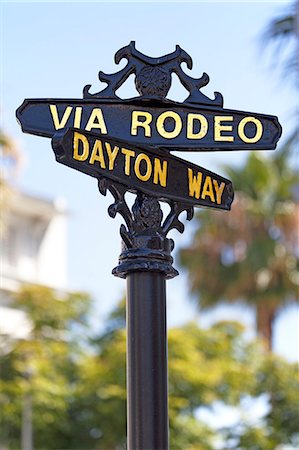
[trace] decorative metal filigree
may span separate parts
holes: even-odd
[[[135,73],[135,85],[141,100],[153,99],[160,100],[165,100],[171,86],[171,74],[175,73],[184,87],[189,91],[189,95],[183,103],[189,103],[201,105],[206,105],[223,106],[223,96],[218,92],[214,92],[215,98],[211,99],[202,93],[200,89],[209,83],[209,76],[205,73],[198,79],[193,78],[186,74],[182,69],[181,65],[184,61],[190,70],[193,64],[190,56],[178,45],[173,53],[157,58],[149,57],[136,50],[134,41],[131,41],[129,45],[119,50],[115,55],[115,63],[118,65],[123,58],[127,59],[127,64],[123,69],[116,73],[112,74],[106,74],[100,71],[99,76],[100,81],[106,82],[108,86],[101,91],[95,94],[89,92],[91,85],[84,86],[83,97],[85,98],[118,100],[119,98],[115,93],[131,74]]]
[[[166,237],[168,233],[171,229],[176,229],[182,234],[184,230],[184,225],[179,218],[180,214],[185,210],[187,214],[187,220],[191,220],[194,214],[194,208],[177,202],[169,201],[170,211],[163,222],[163,213],[158,199],[154,197],[138,191],[136,195],[136,199],[130,211],[125,199],[125,195],[128,191],[127,187],[121,184],[106,178],[100,178],[98,182],[99,190],[102,195],[107,195],[107,190],[113,195],[115,202],[109,206],[108,211],[109,215],[114,218],[118,212],[124,219],[126,226],[122,224],[119,231],[123,241],[123,249],[120,259],[120,265],[113,270],[113,274],[120,277],[125,277],[131,270],[162,271],[168,279],[177,275],[178,273],[172,266],[173,260],[171,256],[171,252],[174,248],[174,244],[173,240]]]
[[[127,226],[122,225],[120,231],[127,247],[133,247],[132,238],[141,234],[145,235],[150,234],[157,233],[165,238],[171,229],[176,229],[182,234],[185,228],[179,217],[182,212],[186,211],[187,215],[187,220],[191,220],[194,215],[194,209],[192,206],[172,201],[167,202],[170,206],[170,211],[163,223],[163,213],[161,209],[159,201],[154,197],[138,192],[131,211],[128,206],[125,199],[125,195],[128,191],[127,187],[121,184],[106,178],[100,178],[98,184],[100,193],[105,196],[108,190],[113,196],[115,201],[108,209],[108,213],[113,219],[118,212],[123,218]]]

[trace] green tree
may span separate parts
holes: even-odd
[[[86,315],[90,310],[90,303],[87,297],[81,294],[70,294],[63,297],[48,289],[37,287],[29,287],[17,296],[15,306],[26,311],[33,327],[30,338],[21,342],[7,342],[3,349],[0,377],[1,444],[11,449],[19,449],[23,397],[29,393],[32,399],[33,414],[34,448],[41,450],[70,449],[101,450],[126,449],[126,414],[124,302],[114,311],[108,321],[106,331],[97,338],[87,339],[88,333]],[[217,447],[225,449],[274,449],[283,444],[295,445],[297,433],[296,426],[299,420],[299,401],[296,395],[299,385],[296,367],[263,352],[258,342],[249,342],[244,338],[242,325],[223,321],[206,330],[200,329],[195,322],[169,331],[169,385],[170,441],[172,450],[211,450]],[[220,428],[200,419],[201,410],[215,411],[216,418],[219,405],[235,407],[238,412],[244,410],[244,401],[253,400],[263,397],[268,409],[259,420],[253,422],[242,417],[232,426]]]
[[[247,302],[255,308],[257,331],[265,340],[267,348],[271,349],[273,321],[282,306],[295,300],[298,287],[298,213],[298,203],[292,191],[296,178],[296,172],[288,165],[287,152],[277,152],[271,159],[259,154],[251,153],[243,166],[236,168],[225,167],[226,172],[238,191],[230,213],[204,210],[200,211],[195,217],[197,229],[191,245],[179,251],[181,264],[187,269],[191,291],[194,295],[201,309],[209,309],[222,302]]]
[[[32,405],[33,415],[34,442],[36,449],[51,448],[51,442],[56,442],[56,446],[67,448],[72,430],[69,418],[69,406],[72,400],[73,392],[73,382],[77,361],[82,351],[81,344],[76,337],[79,331],[86,333],[86,313],[88,309],[89,301],[87,295],[76,293],[63,295],[59,295],[50,289],[37,286],[23,287],[15,297],[13,307],[25,311],[31,324],[31,332],[27,339],[17,341],[2,335],[0,377],[0,421],[1,425],[0,442],[7,445],[11,448],[20,448],[22,415],[24,403],[29,399]]]
[[[189,323],[182,327],[168,330],[169,378],[170,448],[174,450],[211,450],[216,448],[216,443],[224,449],[254,449],[273,450],[283,444],[296,444],[297,434],[296,427],[299,417],[299,401],[295,393],[299,386],[299,377],[295,366],[271,355],[265,355],[259,342],[248,342],[243,335],[243,328],[239,323],[221,322],[206,330],[199,328],[196,323]],[[125,447],[125,348],[124,303],[112,315],[112,323],[108,323],[107,332],[93,343],[99,348],[95,355],[88,356],[88,363],[82,362],[83,382],[77,396],[78,407],[86,421],[81,429],[92,428],[99,436],[96,448],[108,450]],[[240,418],[232,426],[221,429],[199,419],[201,409],[215,411],[216,418],[219,405],[233,407],[240,412]],[[257,400],[263,398],[266,405],[266,411],[258,420],[248,419],[241,412],[247,409],[249,397],[252,405]],[[83,399],[88,399],[83,408]]]
[[[284,13],[271,20],[264,33],[264,42],[267,41],[275,45],[274,50],[276,55],[275,60],[278,60],[283,67],[283,77],[293,75],[293,81],[296,85],[298,81],[297,75],[299,70],[298,63],[299,63],[298,56],[299,25],[299,2],[296,0],[284,10]]]
[[[273,354],[270,354],[265,357],[262,357],[257,365],[257,369],[254,375],[255,381],[255,386],[253,392],[254,398],[263,398],[267,403],[268,408],[263,417],[248,426],[241,420],[237,426],[229,429],[223,430],[226,442],[233,442],[232,449],[269,450],[284,448],[299,448],[299,442],[298,424],[299,416],[299,406],[298,397],[294,393],[298,390],[299,384],[299,376],[298,369],[296,364],[288,364],[282,359]]]
[[[267,349],[271,349],[274,320],[282,306],[297,299],[298,285],[298,213],[298,191],[299,185],[295,165],[291,160],[293,151],[298,146],[299,138],[298,119],[294,130],[282,146],[280,151],[276,151],[273,156],[267,158],[260,154],[251,153],[242,167],[236,168],[225,167],[226,175],[231,179],[237,191],[232,211],[228,213],[204,211],[197,214],[197,227],[192,244],[180,252],[181,263],[188,271],[191,292],[195,295],[200,308],[207,309],[223,302],[247,302],[256,309],[256,325],[259,335],[264,338]],[[273,60],[282,64],[284,71],[294,75],[296,89],[298,88],[299,58],[299,1],[297,0],[290,9],[278,18],[271,21],[265,32],[263,44],[274,44]]]

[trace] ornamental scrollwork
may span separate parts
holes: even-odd
[[[102,99],[119,100],[116,92],[131,74],[135,74],[135,84],[137,92],[140,94],[139,100],[165,100],[171,86],[171,78],[172,72],[176,74],[182,84],[189,93],[188,97],[184,100],[183,104],[211,105],[223,107],[223,96],[218,92],[214,92],[215,98],[211,99],[201,92],[201,88],[205,86],[209,83],[209,77],[205,72],[199,79],[193,78],[184,72],[181,66],[182,63],[186,63],[188,69],[192,69],[192,60],[189,54],[178,45],[175,51],[162,57],[157,58],[149,57],[143,54],[136,49],[134,40],[129,45],[122,48],[115,55],[115,63],[119,64],[122,59],[126,59],[127,63],[125,67],[118,72],[111,74],[106,74],[100,70],[99,75],[99,80],[103,82],[107,83],[107,87],[97,93],[93,94],[89,92],[91,85],[86,85],[83,90],[83,97],[86,99]]]

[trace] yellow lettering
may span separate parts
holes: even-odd
[[[214,137],[215,141],[224,141],[231,142],[235,141],[233,136],[221,135],[222,131],[232,131],[232,125],[222,125],[222,121],[223,122],[233,121],[233,116],[215,116],[214,121]]]
[[[216,195],[216,202],[217,204],[221,204],[222,196],[224,190],[225,184],[224,182],[221,182],[219,186],[218,183],[216,179],[213,179],[213,184],[215,189]]]
[[[244,117],[240,122],[238,126],[238,134],[241,140],[246,143],[255,143],[259,141],[262,135],[263,131],[263,126],[261,122],[257,119],[253,117]],[[246,136],[244,131],[245,127],[245,125],[250,122],[254,123],[256,128],[256,132],[254,136],[250,138]]]
[[[73,108],[71,106],[67,106],[63,114],[61,121],[59,121],[58,113],[56,105],[49,105],[54,125],[54,126],[56,130],[64,128],[69,118]]]
[[[148,181],[149,177],[150,178],[152,171],[152,165],[149,157],[146,155],[142,153],[141,153],[136,157],[134,168],[136,176],[142,181]],[[146,170],[144,174],[141,174],[140,170],[140,166],[142,161],[145,161],[146,163]]]
[[[130,174],[130,159],[135,156],[135,152],[131,150],[125,149],[127,148],[122,148],[121,151],[125,156],[125,174],[129,176]]]
[[[150,113],[142,111],[134,111],[133,110],[132,115],[131,135],[137,135],[138,131],[137,132],[138,127],[140,127],[144,128],[144,133],[145,137],[151,137],[151,131],[150,126],[149,126],[152,120],[152,116]],[[139,120],[139,118],[142,118],[146,120]]]
[[[82,107],[76,107],[75,110],[74,127],[75,128],[79,128],[80,130],[81,125],[82,109]]]
[[[167,161],[163,161],[162,166],[161,165],[161,160],[157,158],[155,158],[154,161],[154,174],[153,183],[155,184],[159,184],[163,187],[166,187],[167,179]]]
[[[97,139],[94,144],[89,162],[90,164],[94,164],[95,161],[99,161],[101,168],[104,169],[106,168],[103,152],[102,142],[101,141]]]
[[[194,176],[193,171],[191,168],[188,168],[189,191],[189,196],[192,197],[192,196],[198,199],[199,199],[201,186],[202,182],[202,173],[200,172],[197,173],[197,176]]]
[[[100,108],[94,108],[90,116],[86,126],[85,129],[88,131],[95,128],[100,129],[102,134],[107,134],[107,130],[106,126],[102,112]]]
[[[181,117],[176,113],[171,111],[167,111],[163,113],[158,117],[156,125],[158,133],[163,137],[167,139],[171,139],[177,137],[180,133],[182,129],[182,122]],[[169,131],[165,130],[164,124],[166,119],[170,117],[174,119],[174,123],[175,125],[173,131]]]
[[[76,160],[80,161],[84,161],[88,158],[89,152],[89,144],[87,138],[83,135],[77,132],[74,132],[73,145],[73,158]],[[83,146],[82,153],[79,152],[79,142],[81,142]]]
[[[189,113],[187,117],[187,138],[190,139],[201,139],[207,134],[208,128],[208,122],[206,118],[202,115],[201,114],[197,114]],[[198,132],[199,133],[194,133],[194,121],[196,120],[200,122],[200,128]]]
[[[105,141],[105,145],[109,161],[109,170],[113,170],[114,169],[114,165],[116,157],[119,151],[119,147],[115,146],[113,150],[112,151],[110,143],[106,142]]]
[[[215,202],[215,198],[213,190],[213,186],[212,181],[210,176],[206,176],[204,183],[202,192],[201,197],[203,199],[208,196],[212,200],[210,201]]]

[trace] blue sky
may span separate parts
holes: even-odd
[[[125,282],[112,276],[111,271],[117,264],[120,247],[119,227],[122,222],[120,218],[111,219],[106,212],[112,199],[98,194],[95,180],[56,163],[49,139],[23,134],[15,119],[15,111],[25,98],[82,98],[82,89],[87,83],[92,85],[92,92],[97,92],[105,86],[98,81],[98,70],[110,73],[118,71],[124,64],[114,65],[114,53],[134,39],[137,49],[150,56],[159,56],[173,52],[177,43],[193,58],[193,68],[189,75],[198,78],[204,71],[210,75],[210,83],[205,89],[205,94],[212,97],[214,91],[222,92],[224,99],[224,106],[228,108],[278,115],[286,136],[291,126],[291,116],[294,94],[270,63],[269,50],[263,50],[261,36],[270,20],[285,10],[291,2],[244,2],[128,2],[2,2],[2,66],[1,105],[3,114],[2,125],[20,144],[27,160],[18,183],[25,191],[45,197],[65,197],[70,212],[68,233],[69,259],[69,288],[89,291],[96,300],[99,325],[104,316],[124,294]],[[168,314],[170,325],[195,316],[191,302],[186,300],[188,295],[185,273],[168,283]],[[221,173],[221,164],[241,164],[247,152],[222,152],[210,154],[197,153],[178,155],[208,169]],[[277,350],[295,359],[297,346],[288,342],[296,340],[296,309],[292,308],[278,321]],[[184,235],[173,233],[177,248],[191,241],[194,226],[188,222]],[[184,90],[175,79],[168,97],[180,101],[184,99]],[[134,96],[133,80],[129,79],[119,91],[119,95]],[[221,313],[233,318],[232,311],[221,309]],[[248,322],[253,321],[248,313]]]

